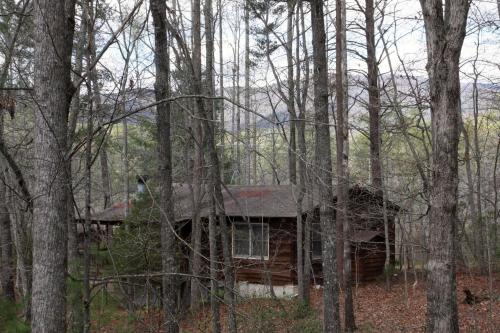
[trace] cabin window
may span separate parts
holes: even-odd
[[[267,223],[233,223],[233,257],[241,258],[245,258],[262,259],[260,258],[268,259],[269,247],[269,228]]]
[[[320,223],[312,223],[312,233],[311,238],[312,254],[313,258],[321,258],[322,256],[322,251],[321,234],[321,230]]]

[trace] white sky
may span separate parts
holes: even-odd
[[[393,43],[397,39],[398,50],[407,67],[415,70],[417,75],[425,76],[426,55],[425,50],[425,36],[420,18],[420,4],[418,0],[389,0],[386,11],[385,28],[390,24],[390,28],[385,37],[389,45],[393,67],[397,71],[400,66]],[[466,38],[462,53],[463,70],[462,81],[470,80],[467,75],[473,73],[470,64],[476,53],[476,45],[479,37],[479,46],[478,68],[483,77],[479,80],[496,84],[500,82],[499,58],[500,30],[496,31],[484,29],[480,34],[476,31],[472,31]],[[235,6],[238,2],[241,6],[242,0],[223,0],[224,5],[223,48],[225,68],[225,75],[231,74],[235,44],[235,31],[237,24],[241,25],[240,57],[241,85],[244,79],[244,35],[243,10],[236,11]],[[153,59],[151,47],[152,38],[145,37],[146,44],[142,44],[138,49],[139,67],[146,85],[152,86],[153,69],[151,65]],[[478,16],[479,10],[483,18],[491,18],[499,25],[496,1],[488,0],[475,0],[471,6],[470,20]],[[123,72],[123,61],[116,46],[113,46],[102,59],[102,64],[116,74]],[[274,80],[265,61],[263,61],[253,70],[252,77],[253,85],[263,85],[266,79],[271,84]],[[335,1],[328,0],[326,6],[325,14],[330,11],[330,15],[326,15],[326,24],[328,28],[329,41],[334,42],[334,28],[332,19],[335,15],[334,10]],[[190,23],[190,0],[178,0],[180,4],[185,26],[188,30]],[[350,71],[366,71],[366,64],[351,54],[348,59]],[[273,60],[278,68],[285,70],[285,63],[284,50],[278,50],[273,55]],[[364,37],[357,32],[351,30],[348,35],[349,42],[358,41],[364,44]],[[363,17],[354,11],[348,10],[348,21],[355,20],[364,25]],[[389,71],[385,58],[379,67],[382,73]],[[334,51],[332,50],[329,56],[331,73],[334,67]],[[149,2],[145,1],[141,9],[142,17],[145,17]],[[136,0],[124,0],[126,7],[132,8]],[[251,25],[256,26],[262,26],[260,19],[253,19]],[[283,24],[278,30],[279,34],[284,32],[285,25],[284,14],[282,20]],[[382,45],[379,41],[378,56],[383,53]],[[218,72],[218,50],[216,50],[216,72]],[[348,0],[348,8],[356,3],[352,0]],[[218,32],[216,28],[216,49],[218,46]],[[251,47],[255,48],[255,40],[251,38]],[[145,31],[144,36],[151,35],[152,31]],[[112,0],[115,8],[118,0]],[[230,78],[226,77],[226,87]],[[307,37],[310,45],[310,32]],[[215,6],[218,0],[213,0]],[[364,5],[363,0],[358,1]],[[362,52],[362,48],[357,49]]]

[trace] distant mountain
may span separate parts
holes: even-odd
[[[251,115],[251,125],[255,119],[257,128],[268,129],[275,126],[266,119],[272,119],[286,127],[289,123],[290,117],[285,103],[278,94],[276,84],[266,88],[251,88],[251,109],[264,117]],[[124,112],[128,113],[147,106],[155,102],[154,90],[146,88],[142,89],[136,89],[127,92],[124,110],[119,109],[119,97],[115,94],[110,94],[102,97],[108,119],[115,118]],[[411,90],[417,91],[425,106],[427,105],[428,87],[428,80],[423,77],[416,77],[411,79],[411,86],[406,77],[399,76],[395,79],[400,99],[399,103],[404,108],[415,108],[416,101]],[[354,119],[367,112],[368,94],[366,87],[366,81],[363,76],[350,76],[349,81],[349,98],[350,116]],[[483,111],[496,107],[500,101],[500,85],[480,82],[478,86],[479,94],[479,109]],[[466,115],[471,114],[473,109],[473,84],[469,82],[462,82],[462,94],[461,98],[462,106],[462,112]],[[155,121],[155,108],[151,107],[139,112],[128,119],[131,124],[146,120]],[[386,95],[393,96],[392,85],[387,76],[382,76],[384,84],[381,98],[383,107],[390,107],[390,100]],[[229,131],[233,131],[233,112],[237,110],[231,103],[225,101],[225,128]],[[313,92],[311,87],[310,98],[307,103],[307,117],[313,117],[313,105],[312,100]],[[229,99],[236,95],[233,87],[227,87],[224,93]],[[240,119],[241,123],[240,128],[244,130],[244,119],[245,111],[241,109]],[[240,104],[243,104],[244,91],[240,86]],[[335,106],[329,108],[333,111]],[[334,102],[334,95],[331,101]]]

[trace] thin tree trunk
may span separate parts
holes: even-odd
[[[319,188],[319,199],[322,246],[322,257],[324,288],[323,296],[324,310],[324,333],[340,332],[339,299],[339,294],[337,274],[336,245],[336,231],[333,204],[332,177],[329,121],[328,110],[328,84],[326,50],[326,39],[324,21],[323,0],[312,0],[311,5],[311,11],[314,75],[314,98],[315,120],[315,171],[317,175],[316,182]]]
[[[460,92],[459,63],[461,50],[464,38],[470,1],[466,0],[447,1],[444,8],[441,0],[420,0],[423,14],[426,33],[428,61],[427,66],[430,82],[430,99],[432,122],[433,154],[433,164],[432,168],[433,184],[431,191],[430,202],[428,279],[427,284],[427,332],[458,332],[458,314],[456,298],[455,255],[457,212],[458,168],[458,147],[460,122]]]
[[[209,195],[211,204],[209,220],[209,237],[210,259],[210,300],[212,316],[212,332],[217,333],[221,331],[219,308],[219,303],[217,299],[218,279],[218,263],[217,238],[217,214],[215,198],[213,195]],[[213,67],[214,63],[214,36],[212,27],[213,25],[212,0],[205,0],[204,12],[205,16],[206,54],[206,88],[209,96],[215,96]],[[215,148],[215,126],[205,126],[205,132],[206,142],[214,146],[208,148],[210,150]],[[208,183],[209,187],[207,193],[212,194],[214,187],[214,182],[221,176],[219,171],[212,168],[209,172],[209,178]],[[213,101],[207,101],[207,115],[213,119]],[[246,76],[245,81],[248,90],[248,76],[249,70],[245,68]],[[245,103],[247,103],[248,93],[246,90],[245,95]],[[210,137],[214,140],[213,142],[209,143]],[[210,157],[210,166],[213,161]],[[246,60],[245,64],[246,68],[248,64]],[[249,114],[246,111],[246,116]],[[249,165],[247,170],[249,171]]]
[[[370,129],[369,133],[370,137],[370,166],[371,182],[372,186],[376,192],[381,193],[382,183],[382,171],[380,155],[380,147],[381,143],[379,122],[380,118],[380,95],[378,83],[378,65],[376,53],[375,38],[374,4],[374,0],[366,0],[365,16],[366,22],[366,37],[367,57],[366,59],[368,70],[367,74],[368,78],[368,85],[369,103],[368,105]]]
[[[349,201],[349,173],[348,160],[349,152],[348,129],[348,102],[347,79],[347,56],[346,33],[346,5],[345,0],[337,0],[336,5],[336,88],[337,114],[337,211],[337,227],[343,231],[339,248],[343,248],[343,272],[345,332],[353,332],[355,328],[354,308],[353,304],[352,285],[351,248],[351,226],[348,213]]]
[[[295,94],[293,71],[294,67],[293,62],[293,40],[294,36],[293,29],[293,20],[295,1],[287,1],[287,41],[286,45],[287,65],[287,90],[288,88],[287,97],[287,110],[290,118],[289,127],[289,135],[288,158],[289,180],[291,184],[297,184],[297,170],[296,147],[296,127],[295,123],[297,118],[295,108],[295,99],[294,92]]]
[[[194,117],[192,121],[194,145],[194,157],[193,176],[192,178],[194,201],[197,208],[201,204],[204,161],[203,154],[203,133],[200,114],[200,110],[197,110],[198,117]],[[192,35],[193,37],[193,66],[197,74],[192,85],[200,85],[199,87],[195,87],[195,91],[201,93],[201,10],[199,1],[194,1],[192,13],[193,29]],[[193,243],[193,260],[192,264],[193,272],[195,276],[200,274],[202,270],[201,245],[202,229],[202,222],[196,209],[193,215],[192,237]],[[200,299],[200,284],[198,280],[194,279],[192,284],[192,304],[195,309]]]
[[[68,288],[68,331],[75,333],[83,332],[84,328],[83,311],[83,299],[82,295],[81,282],[75,279],[81,278],[78,235],[77,224],[75,217],[75,209],[73,187],[73,180],[72,159],[68,158],[67,163],[68,187],[67,208],[68,240],[67,244],[68,260],[68,270],[69,278],[71,282]],[[75,53],[74,80],[80,78],[83,70],[83,60],[87,37],[87,20],[82,17],[79,31],[74,46],[76,49]],[[80,84],[76,90],[71,101],[70,112],[68,118],[68,153],[72,150],[73,144],[75,139],[76,129],[80,112],[81,103],[80,94]]]
[[[297,141],[299,164],[298,162],[299,181],[302,187],[304,194],[304,199],[308,201],[308,206],[312,208],[312,185],[311,180],[308,174],[307,153],[307,149],[305,136],[306,126],[306,120],[305,116],[306,112],[306,102],[308,97],[309,87],[309,61],[305,29],[305,23],[303,7],[303,1],[299,0],[297,4],[296,27],[297,42],[296,45],[296,98],[299,111],[297,124]],[[313,212],[308,212],[304,226],[304,257],[303,278],[304,284],[303,297],[304,301],[309,302],[310,298],[311,270],[312,270],[311,253],[311,225],[313,217]],[[300,43],[298,42],[301,37],[304,63],[304,79],[301,81]]]
[[[469,214],[471,222],[471,225],[474,225],[478,219],[478,215],[476,206],[476,202],[474,199],[474,187],[472,171],[471,162],[471,149],[469,135],[462,118],[460,121],[461,130],[464,140],[464,160],[466,169],[467,185],[467,199],[470,212]],[[479,261],[477,249],[481,246],[478,242],[479,238],[476,234],[478,231],[474,230],[473,231],[474,242],[472,246],[473,251],[472,251],[477,260]]]
[[[299,111],[298,119],[295,123],[297,135],[297,143],[298,173],[299,179],[298,186],[299,194],[297,198],[297,269],[299,293],[300,299],[305,303],[309,303],[310,293],[311,245],[310,224],[312,212],[308,212],[304,222],[302,216],[304,212],[302,208],[304,199],[308,195],[307,172],[306,159],[307,161],[307,154],[305,136],[305,106],[301,89],[308,90],[308,72],[307,57],[305,53],[306,66],[304,84],[303,88],[301,85],[300,38],[305,36],[301,35],[300,30],[300,23],[303,19],[302,0],[298,1],[296,11],[296,34],[297,38],[296,47],[296,71],[295,94]],[[299,240],[299,234],[303,239],[303,241]],[[289,93],[289,98],[294,98]],[[305,45],[305,39],[301,42]]]
[[[75,219],[75,215],[73,197],[72,170],[72,162],[69,158],[67,167],[68,179],[68,248],[68,273],[74,277],[78,272],[78,250],[77,227]],[[78,121],[78,116],[80,112],[80,86],[78,86],[71,101],[68,123],[68,151],[70,151],[73,145]],[[87,37],[87,19],[82,19],[80,28],[75,46],[77,45],[75,60],[74,77],[79,78],[81,75],[83,68],[83,61],[84,53]],[[70,316],[74,315],[72,312]]]
[[[477,84],[478,75],[476,68],[476,63],[477,59],[475,59],[473,63],[473,68],[475,74],[473,84],[473,102],[474,136],[474,159],[476,166],[476,187],[475,191],[476,197],[476,204],[477,214],[475,222],[476,226],[474,233],[476,244],[476,255],[479,262],[479,266],[481,274],[486,275],[488,271],[488,267],[486,255],[485,228],[484,229],[485,224],[483,220],[482,211],[482,190],[481,181],[482,183],[481,174],[481,154],[479,140],[479,92]],[[478,56],[478,52],[476,52],[476,57]]]
[[[3,292],[3,297],[11,302],[15,302],[15,296],[14,273],[15,271],[13,259],[13,246],[11,235],[11,222],[8,210],[7,199],[6,182],[4,170],[0,170],[0,286]],[[4,142],[4,110],[0,110],[0,142]],[[0,83],[3,87],[2,81]]]
[[[84,259],[83,290],[83,299],[84,311],[83,313],[84,333],[89,333],[90,331],[91,320],[90,316],[91,294],[90,278],[91,260],[90,246],[92,234],[91,223],[91,183],[92,155],[93,129],[93,110],[94,102],[93,100],[88,109],[87,120],[87,138],[85,150],[85,168],[84,181],[85,203],[84,243],[83,251]],[[90,97],[92,89],[90,81],[87,81],[87,87]],[[87,57],[87,64],[90,65],[90,57]],[[87,10],[90,12],[91,3]]]
[[[176,253],[175,222],[173,210],[172,171],[171,148],[171,106],[168,102],[157,105],[157,130],[159,165],[159,177],[160,205],[161,214],[160,218],[161,230],[162,268],[165,274],[163,278],[163,311],[165,323],[164,327],[166,332],[171,333],[178,332],[179,328],[177,313],[176,295],[177,291],[177,279],[174,275],[177,271]],[[155,91],[156,101],[163,100],[170,97],[170,61],[166,22],[166,5],[165,0],[150,0],[155,36],[155,66],[156,70]]]
[[[224,87],[224,75],[223,40],[223,11],[222,0],[217,0],[217,7],[219,15],[218,21],[219,47],[219,94],[222,98],[225,96]],[[225,171],[224,172],[225,150],[225,112],[224,99],[221,99],[219,107],[220,117],[220,128],[221,150],[220,157],[221,155],[221,179],[225,180],[224,179]]]
[[[0,255],[1,253],[0,262],[0,286],[3,292],[3,297],[11,302],[15,302],[15,297],[14,274],[15,271],[13,259],[13,244],[11,236],[11,223],[9,214],[6,203],[6,188],[4,175],[3,171],[0,171],[1,180],[0,181]],[[0,140],[3,140],[3,112],[0,116]]]
[[[32,241],[31,224],[27,222],[31,218],[31,214],[25,212],[25,208],[19,206],[19,202],[13,198],[17,197],[11,184],[15,183],[11,180],[9,180],[10,185],[6,195],[8,203],[10,219],[11,223],[12,237],[15,249],[16,257],[16,276],[21,295],[26,302],[23,313],[23,318],[28,321],[31,320],[32,271]],[[6,171],[6,178],[11,178],[10,173]]]
[[[33,223],[33,272],[32,317],[31,328],[33,333],[44,332],[66,332],[66,293],[67,251],[62,250],[67,248],[67,162],[66,157],[68,116],[70,104],[70,97],[74,91],[71,81],[71,56],[74,28],[75,4],[73,0],[56,2],[44,0],[39,0],[34,8],[35,19],[34,76],[34,89],[36,101],[35,116],[35,191],[37,195],[34,202]]]
[[[221,187],[219,158],[216,150],[215,133],[213,123],[213,103],[210,101],[204,106],[202,99],[197,99],[198,108],[201,118],[206,120],[202,122],[205,138],[205,144],[207,156],[208,168],[208,194],[212,203],[211,212],[211,228],[213,233],[215,230],[215,216],[218,216],[219,225],[221,236],[224,267],[224,283],[225,297],[228,307],[228,328],[230,333],[237,333],[237,327],[234,288],[234,276],[229,234],[226,222],[224,204]],[[213,80],[213,61],[214,47],[212,25],[213,21],[212,6],[211,0],[205,4],[205,19],[208,23],[205,27],[206,31],[207,41],[206,49],[207,57],[206,61],[207,65],[206,82],[207,92],[209,96],[215,96]],[[199,94],[201,87],[201,62],[199,67],[193,66],[198,70],[195,73],[196,80],[195,85],[197,88],[195,92]],[[211,252],[210,256],[211,264],[211,276],[215,277],[215,262],[219,254]],[[197,46],[200,53],[195,53],[193,48],[193,59],[201,59],[201,49]],[[213,329],[218,329],[218,317],[213,324]],[[212,277],[212,288],[216,288],[215,282]],[[212,239],[211,246],[213,250],[215,240]],[[215,234],[209,237],[214,238]],[[217,315],[214,311],[212,315]],[[212,293],[216,292],[212,289]]]
[[[493,247],[492,252],[497,254],[498,246],[498,204],[499,200],[498,195],[497,172],[499,163],[500,153],[500,138],[499,136],[496,148],[496,154],[493,171],[493,187],[494,191],[493,210]]]
[[[250,37],[250,19],[249,21],[250,14],[250,10],[248,0],[246,0],[244,7],[245,38],[245,86],[244,97],[245,115],[244,119],[245,133],[245,164],[244,168],[245,184],[250,185],[251,183],[251,146],[250,139],[251,134],[250,121],[250,112],[248,111],[250,107]]]

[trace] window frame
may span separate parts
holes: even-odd
[[[270,249],[269,247],[270,241],[269,236],[270,232],[269,223],[267,222],[233,222],[232,225],[232,250],[231,248],[233,258],[241,259],[264,260],[269,260],[269,253]],[[262,229],[266,229],[266,235],[267,255],[262,256],[260,255],[256,256],[252,255],[253,251],[253,245],[252,234],[251,229],[252,231],[252,226],[258,226]],[[247,228],[249,233],[248,238],[248,245],[249,255],[239,255],[235,254],[235,226],[243,226]]]

